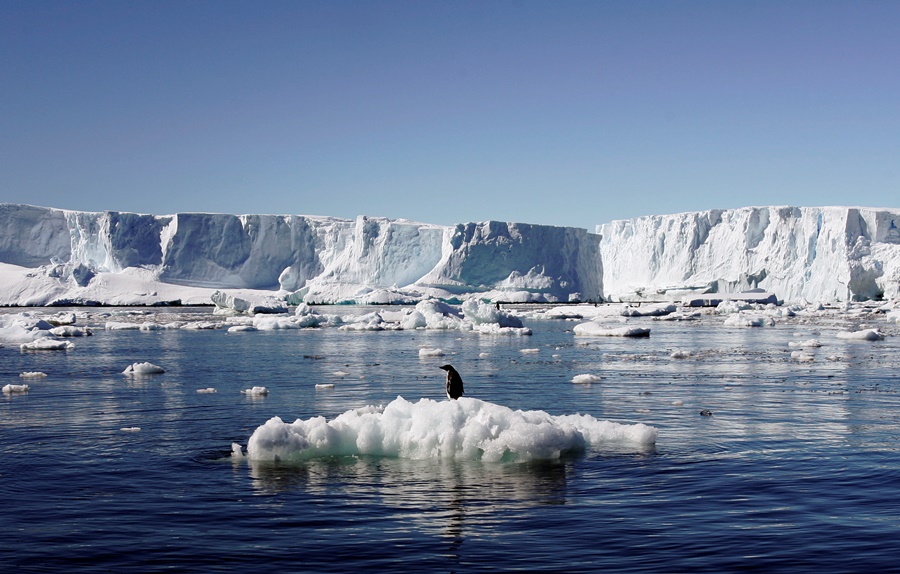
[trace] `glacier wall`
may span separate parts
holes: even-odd
[[[538,301],[599,300],[602,291],[598,236],[581,229],[493,222],[473,223],[449,227],[363,216],[354,220],[291,215],[242,215],[189,213],[161,216],[113,212],[82,212],[0,203],[0,263],[27,269],[13,282],[18,286],[0,294],[0,305],[47,304],[63,301],[129,302],[128,297],[109,292],[124,285],[113,276],[138,277],[144,282],[204,289],[239,289],[278,292],[297,302],[325,303],[408,302],[430,296],[449,298],[475,293],[496,300]],[[157,292],[143,286],[135,302],[152,303]],[[17,284],[30,281],[38,286],[25,290]],[[52,294],[42,297],[34,293],[42,289]]]
[[[824,302],[900,297],[900,210],[835,207],[812,208],[784,207],[748,207],[739,209],[706,211],[643,217],[600,225],[604,295],[613,300],[674,298],[686,293],[733,292],[754,288],[773,292],[786,301],[802,300]]]

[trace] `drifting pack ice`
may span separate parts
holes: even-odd
[[[492,221],[445,226],[361,216],[353,220],[301,215],[241,215],[189,213],[162,216],[115,212],[85,212],[0,203],[0,306],[209,304],[217,290],[215,304],[283,310],[280,303],[412,303],[431,298],[457,302],[473,296],[490,301],[521,302],[620,301],[674,301],[700,294],[736,293],[751,289],[768,291],[784,301],[828,302],[900,297],[900,210],[835,207],[755,207],[642,217],[602,224],[592,234],[585,229]]]

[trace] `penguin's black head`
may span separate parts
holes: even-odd
[[[443,365],[439,367],[441,369],[450,372],[455,370],[452,366],[448,364],[449,365]]]

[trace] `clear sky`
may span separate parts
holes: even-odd
[[[328,215],[351,218],[363,214],[444,224],[492,219],[584,227],[634,216],[750,205],[853,205],[900,208],[900,1],[764,1],[377,1],[82,1],[0,0],[0,201],[91,211],[112,210],[164,214],[186,211]]]

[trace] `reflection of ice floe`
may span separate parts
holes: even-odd
[[[554,416],[542,411],[522,411],[476,399],[464,397],[456,401],[435,401],[424,398],[414,404],[399,397],[384,407],[368,407],[347,411],[331,421],[318,417],[286,423],[276,416],[257,428],[248,441],[247,458],[259,461],[297,461],[330,456],[372,455],[416,459],[441,459],[499,461],[522,461],[560,458],[563,454],[583,451],[587,447],[598,447],[608,443],[627,444],[642,448],[656,443],[658,430],[643,424],[628,425],[599,420],[589,415],[570,415]],[[234,445],[234,454],[240,454],[240,446]]]

